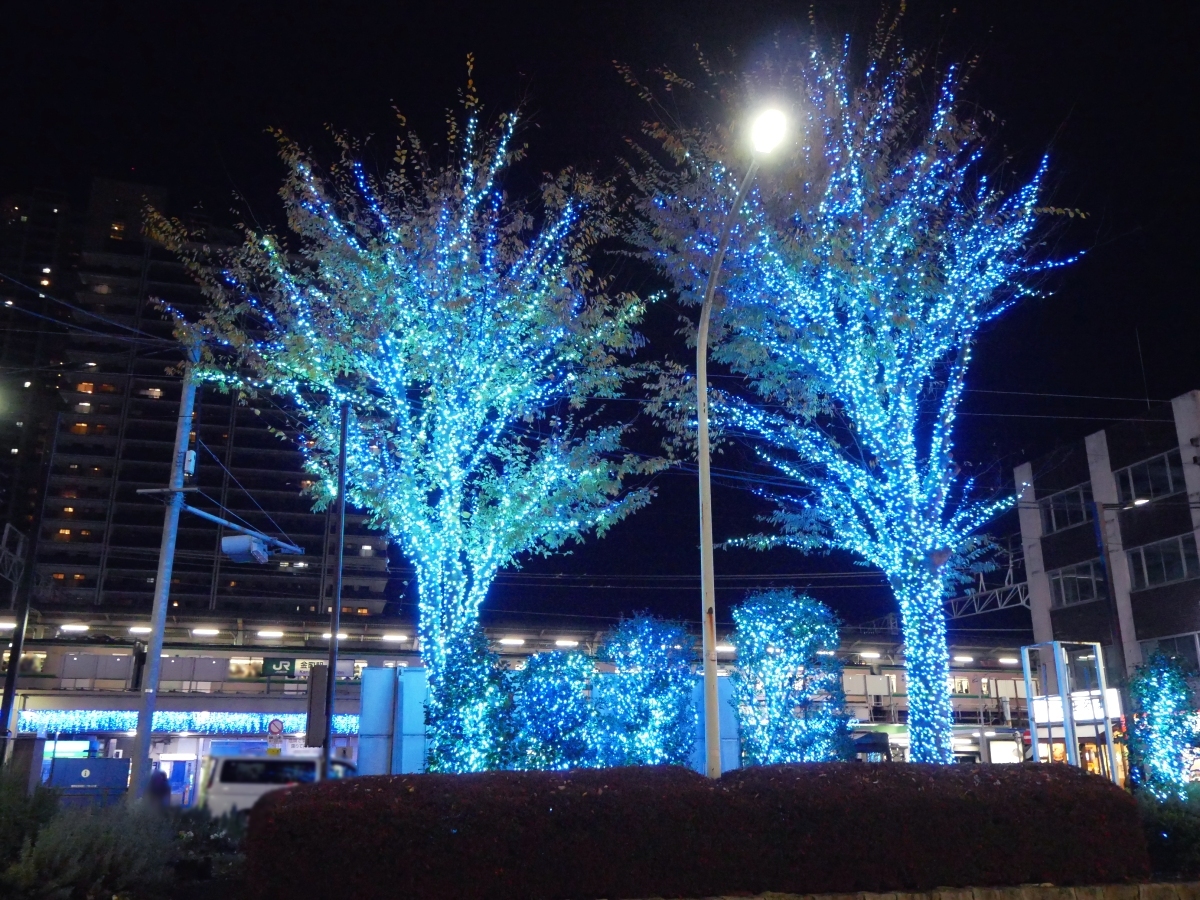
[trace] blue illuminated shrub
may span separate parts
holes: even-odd
[[[510,768],[521,770],[562,770],[586,766],[594,756],[589,742],[593,716],[588,696],[589,681],[595,672],[593,662],[582,653],[556,651],[531,655],[522,669],[511,673],[508,683],[511,691],[510,721],[511,735]]]
[[[840,642],[837,619],[828,607],[808,596],[792,590],[777,589],[750,594],[733,612],[736,629],[729,638],[737,649],[737,661],[732,677],[743,759],[750,765],[792,762],[824,762],[851,757],[853,751],[849,735],[851,720],[846,712],[841,664],[835,654]]]
[[[1174,796],[1181,800],[1186,798],[1185,785],[1189,779],[1187,753],[1195,738],[1193,694],[1181,665],[1157,649],[1143,665],[1139,667],[1130,682],[1130,691],[1137,710],[1133,717],[1130,748],[1135,777],[1142,786],[1160,801]]]
[[[597,659],[612,666],[614,672],[596,677],[593,690],[594,717],[593,742],[599,766],[686,764],[693,750],[697,731],[697,715],[691,699],[694,686],[692,641],[681,626],[647,616],[638,616],[621,622],[605,637]]]

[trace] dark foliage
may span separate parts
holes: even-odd
[[[715,782],[678,767],[452,775],[381,776],[305,785],[267,795],[253,810],[247,844],[250,896],[303,895],[481,900],[715,895],[737,891],[845,892],[929,889],[940,885],[1091,884],[1146,878],[1150,869],[1134,799],[1104,780],[1065,766],[940,766],[835,763],[747,768]]]
[[[1185,879],[1189,880],[1200,878],[1200,794],[1194,785],[1190,785],[1185,800],[1173,796],[1161,801],[1147,791],[1140,792],[1138,798],[1146,841],[1155,878]]]

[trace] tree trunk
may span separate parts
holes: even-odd
[[[954,762],[952,739],[952,712],[949,687],[949,658],[943,607],[944,589],[941,576],[927,571],[916,571],[901,579],[891,579],[900,610],[904,645],[907,688],[910,759],[915,762],[947,764]]]

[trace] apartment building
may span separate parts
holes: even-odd
[[[140,234],[144,206],[166,207],[165,193],[153,187],[97,179],[79,227],[79,250],[72,273],[59,279],[55,289],[70,303],[69,324],[54,377],[53,407],[41,410],[48,429],[45,482],[34,549],[33,607],[41,611],[149,611],[152,601],[163,518],[162,501],[136,492],[167,485],[181,388],[177,367],[181,357],[165,307],[193,315],[203,298],[179,261]],[[301,494],[308,483],[289,411],[269,398],[249,400],[205,386],[198,393],[190,449],[196,452],[196,473],[189,483],[188,503],[304,547],[305,556],[273,557],[265,564],[234,564],[220,554],[222,528],[185,513],[181,521],[170,600],[172,615],[256,614],[310,616],[323,614],[331,601],[334,546],[328,517]],[[343,614],[368,617],[383,614],[388,573],[386,539],[365,527],[365,516],[350,514],[347,523]],[[233,240],[236,236],[209,229],[210,240]]]
[[[1020,524],[1035,641],[1095,641],[1104,645],[1110,671],[1118,683],[1156,647],[1164,650],[1195,672],[1200,658],[1200,556],[1196,542],[1200,523],[1200,391],[1191,391],[1139,420],[1121,422],[1086,437],[1079,445],[1015,468]]]

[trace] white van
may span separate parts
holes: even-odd
[[[320,757],[250,756],[227,756],[211,758],[203,784],[200,802],[214,817],[236,811],[248,811],[260,797],[271,791],[292,785],[320,780]],[[345,761],[333,760],[330,765],[332,778],[345,778],[355,775],[355,768]]]

